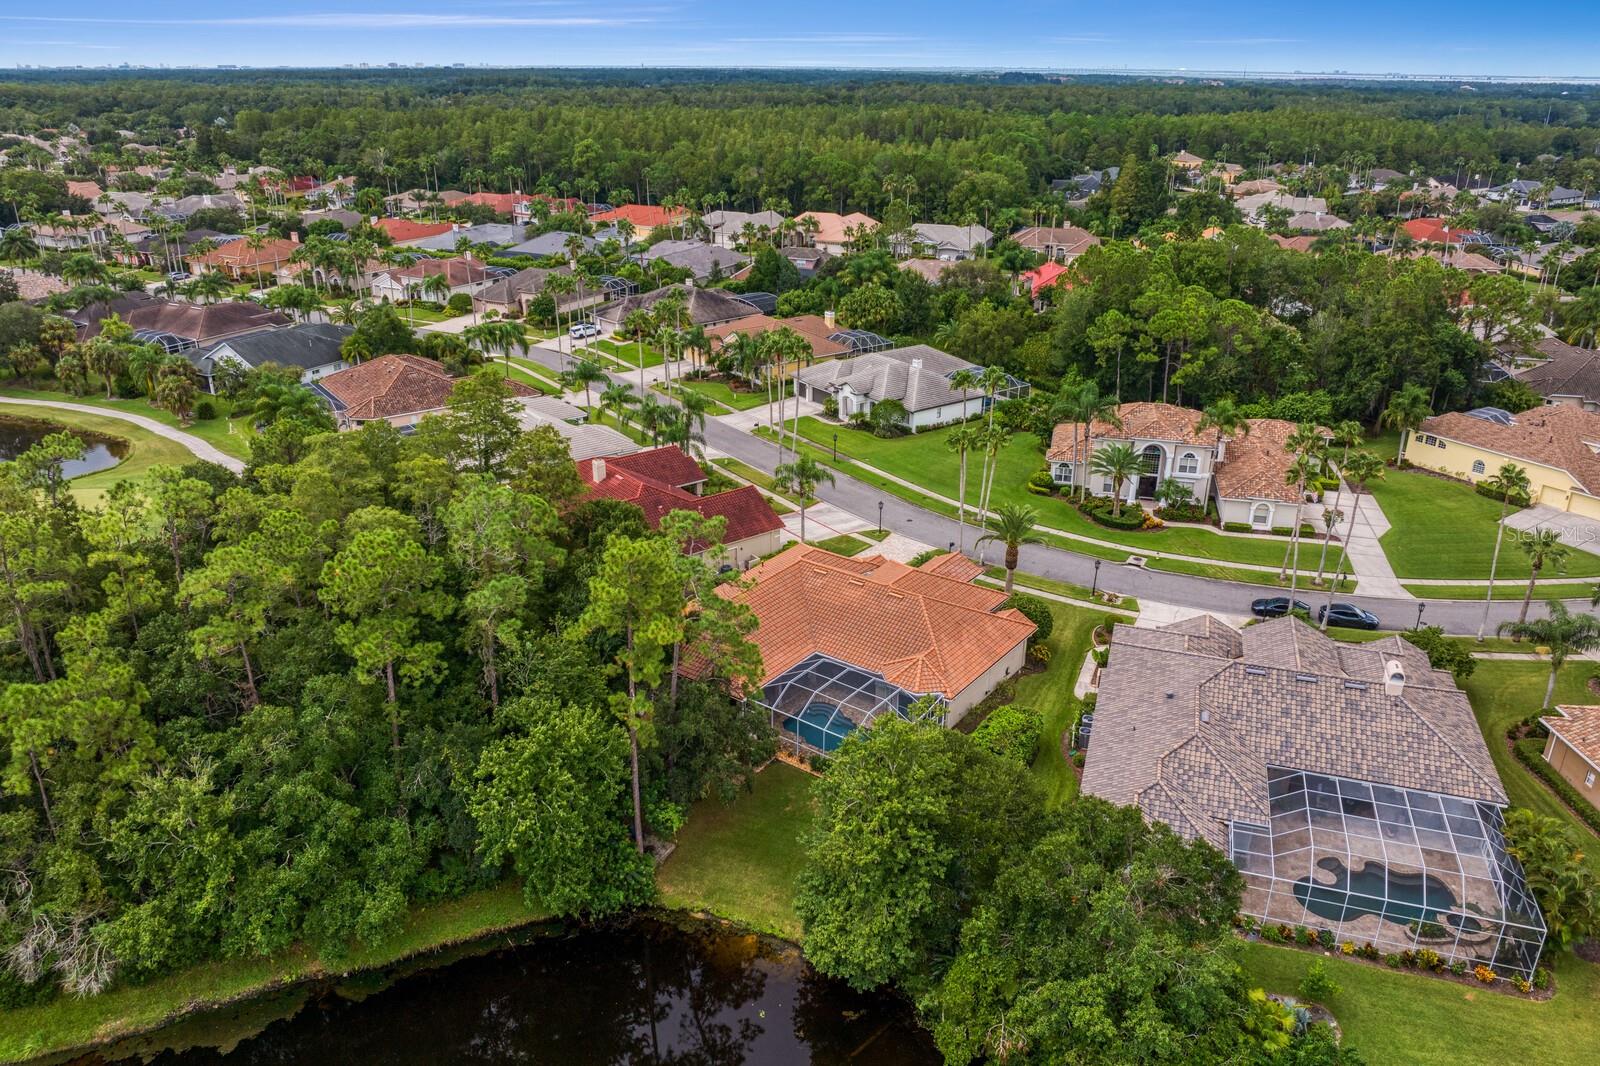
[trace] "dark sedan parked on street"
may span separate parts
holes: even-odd
[[[1378,617],[1350,603],[1335,603],[1330,607],[1325,607],[1319,610],[1318,615],[1319,622],[1325,617],[1328,625],[1354,629],[1375,630],[1380,628]]]
[[[1303,612],[1308,618],[1311,613],[1311,607],[1303,601],[1295,599],[1291,609],[1289,597],[1273,597],[1255,599],[1251,606],[1252,615],[1259,618],[1272,618],[1281,617],[1291,612]]]

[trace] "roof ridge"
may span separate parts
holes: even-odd
[[[1478,766],[1453,742],[1433,724],[1430,718],[1415,706],[1403,694],[1394,698],[1427,728],[1473,775],[1490,786],[1490,791],[1505,798],[1506,794],[1503,783],[1499,781],[1497,771],[1493,777],[1485,777]],[[1485,744],[1485,754],[1489,753]]]

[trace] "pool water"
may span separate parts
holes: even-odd
[[[797,734],[802,741],[821,751],[827,752],[835,750],[849,733],[856,728],[855,723],[842,713],[837,706],[822,702],[811,702],[795,717],[782,719],[782,727],[785,731]]]
[[[1306,909],[1331,922],[1354,920],[1366,915],[1373,915],[1399,925],[1415,922],[1445,923],[1461,931],[1476,931],[1479,925],[1473,918],[1457,913],[1458,902],[1453,892],[1439,879],[1424,873],[1404,873],[1388,870],[1382,863],[1368,862],[1358,871],[1349,870],[1339,859],[1329,857],[1319,860],[1318,867],[1334,876],[1334,884],[1317,883],[1309,876],[1295,882],[1295,895]]]

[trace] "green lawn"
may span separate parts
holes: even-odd
[[[808,795],[815,779],[800,769],[775,761],[755,776],[754,791],[725,806],[712,797],[695,804],[683,829],[678,834],[676,849],[657,873],[662,902],[669,907],[709,911],[756,929],[798,941],[802,930],[794,909],[795,882],[804,856],[798,841],[813,817]]]
[[[1062,755],[1061,740],[1071,721],[1076,704],[1073,689],[1091,641],[1092,630],[1104,616],[1100,612],[1046,600],[1055,618],[1054,630],[1045,642],[1052,652],[1047,670],[1018,678],[1014,703],[1039,710],[1044,717],[1044,729],[1032,769],[1035,777],[1043,787],[1052,806],[1058,806],[1076,797],[1079,783],[1077,774]]]
[[[1424,598],[1484,600],[1488,590],[1487,586],[1453,585],[1425,585],[1403,582],[1403,587],[1413,595]],[[1536,584],[1535,600],[1555,598],[1566,599],[1589,599],[1596,591],[1596,583],[1555,582]],[[1526,580],[1502,584],[1497,582],[1494,591],[1494,600],[1520,600],[1526,592]]]
[[[561,396],[563,391],[560,387],[527,370],[523,364],[513,363],[509,368],[509,379],[520,383],[546,396]],[[501,369],[506,369],[505,364],[500,362]]]
[[[210,400],[219,412],[220,417],[208,420],[195,420],[187,426],[165,409],[154,406],[143,397],[106,399],[103,394],[92,393],[81,398],[62,391],[7,387],[0,394],[0,403],[6,394],[24,398],[66,402],[105,408],[140,415],[174,428],[178,428],[211,444],[227,454],[240,458],[249,458],[249,439],[255,434],[247,418],[228,418],[229,402],[221,397],[201,397]],[[116,424],[132,427],[130,423],[111,420]]]
[[[1390,469],[1383,479],[1368,486],[1392,527],[1380,541],[1397,575],[1404,578],[1461,579],[1488,579],[1501,504],[1477,494],[1469,485],[1417,472]],[[1508,535],[1503,545],[1497,569],[1497,578],[1525,579],[1531,574],[1527,559]],[[1600,576],[1600,556],[1581,550],[1573,550],[1562,573],[1577,577]],[[1541,577],[1562,576],[1546,571]]]
[[[1141,554],[1162,552],[1252,564],[1278,565],[1283,557],[1286,540],[1272,537],[1229,537],[1202,528],[1176,527],[1150,532],[1117,531],[1094,524],[1061,498],[1033,495],[1026,490],[1027,479],[1045,464],[1035,436],[1018,432],[1001,452],[993,485],[991,506],[1009,503],[1027,504],[1038,511],[1042,525],[1126,546]],[[811,418],[800,419],[800,433],[831,455],[833,435],[837,431],[839,452],[954,500],[959,489],[959,462],[945,443],[952,429],[948,428],[884,439],[869,432]],[[969,457],[969,504],[976,496],[976,474],[982,460]],[[1306,569],[1305,553],[1302,549],[1301,569]]]
[[[194,455],[181,445],[120,419],[71,411],[61,411],[6,404],[0,399],[0,414],[55,423],[72,428],[86,430],[127,442],[129,450],[123,461],[114,467],[73,479],[68,486],[80,505],[92,507],[98,505],[105,492],[118,481],[126,479],[138,482],[151,468],[162,465],[182,466],[194,460]]]
[[[1244,569],[1222,565],[1162,558],[1146,560],[1147,569],[1288,589],[1290,581],[1273,572]],[[1314,568],[1308,576],[1303,570],[1296,586],[1296,597],[1314,597],[1306,600],[1317,607],[1314,596],[1326,596],[1327,586],[1318,587],[1310,584],[1309,579],[1315,575]],[[1337,592],[1347,594],[1353,592],[1359,583],[1355,578],[1347,577],[1339,582]]]
[[[1014,577],[1014,588],[1019,591],[1041,591],[1075,599],[1092,600],[1093,594],[1090,588],[1026,573],[1019,570]],[[1138,601],[1132,597],[1122,596],[1117,604],[1107,606],[1107,610],[1116,609],[1138,612]],[[1003,585],[1005,574],[1003,567],[991,566],[986,569],[985,577]]]
[[[1516,761],[1507,746],[1505,732],[1510,725],[1539,710],[1550,667],[1543,661],[1481,660],[1464,686],[1511,804],[1564,820],[1586,836],[1591,834],[1537,777]],[[1570,659],[1558,675],[1554,702],[1572,704],[1592,704],[1600,702],[1587,688],[1587,679],[1596,672],[1596,663]],[[1587,853],[1587,860],[1600,873],[1600,847]]]
[[[767,491],[780,496],[798,506],[798,500],[794,495],[779,488],[771,476],[734,458],[728,457],[714,460],[715,465],[721,466],[738,477]],[[813,498],[807,502],[807,507],[816,502]]]
[[[676,384],[699,393],[731,410],[742,411],[763,406],[776,400],[776,394],[770,398],[765,387],[744,391],[735,391],[724,381],[705,379],[682,379]],[[792,394],[787,382],[783,390],[785,397]]]
[[[810,542],[816,547],[843,556],[855,556],[873,545],[860,538],[851,534],[841,534],[836,536],[822,540]]]
[[[1557,996],[1546,1002],[1538,1002],[1412,973],[1397,972],[1329,956],[1328,968],[1340,991],[1325,1004],[1336,1016],[1346,1041],[1374,1066],[1434,1066],[1446,1063],[1503,1064],[1524,1062],[1548,1066],[1584,1066],[1595,1061],[1600,1042],[1600,970],[1565,953],[1556,958]],[[1317,954],[1259,943],[1241,945],[1240,960],[1251,982],[1273,992],[1292,994]]]
[[[346,958],[330,962],[301,947],[273,958],[232,960],[201,964],[141,985],[116,988],[94,997],[80,999],[64,996],[44,1005],[0,1012],[0,1062],[27,1059],[51,1049],[72,1048],[153,1028],[180,1015],[256,994],[267,989],[323,975],[385,966],[418,953],[540,920],[545,916],[524,904],[520,883],[508,882],[461,898],[416,909],[399,935],[379,947],[358,949]]]
[[[639,364],[640,345],[630,342],[620,344],[609,339],[600,338],[589,341],[589,347],[611,356],[626,366],[637,369]],[[648,344],[643,345],[644,365],[647,368],[659,366],[664,362],[661,351]]]

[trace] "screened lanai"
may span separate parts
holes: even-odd
[[[1230,824],[1230,854],[1247,882],[1240,910],[1270,923],[1331,930],[1337,943],[1372,944],[1385,954],[1431,948],[1446,961],[1488,965],[1500,975],[1531,978],[1545,938],[1545,924],[1517,862],[1506,851],[1500,810],[1493,805],[1419,790],[1395,788],[1343,778],[1268,767],[1271,826]]]
[[[832,752],[852,731],[869,726],[880,713],[889,712],[909,719],[915,715],[942,717],[945,700],[935,694],[931,707],[913,709],[925,695],[907,691],[885,680],[882,676],[819,653],[813,653],[764,686],[760,703],[768,709],[774,726],[779,729],[783,743],[797,754]]]

